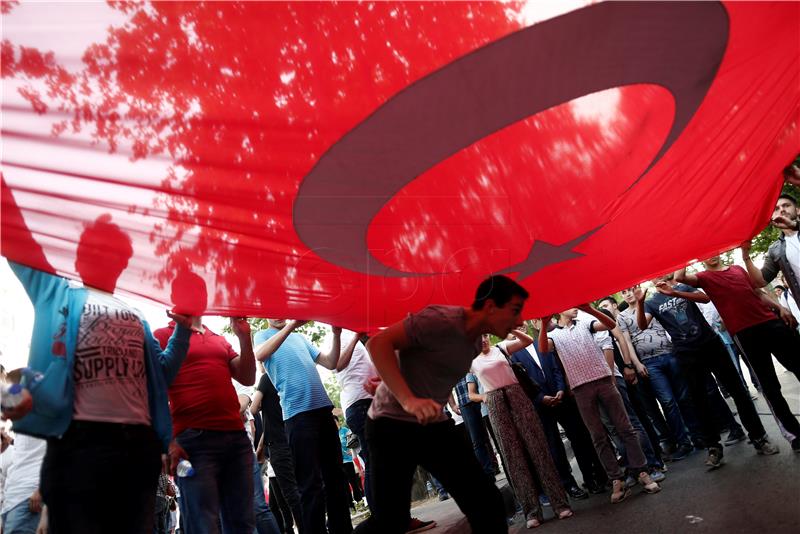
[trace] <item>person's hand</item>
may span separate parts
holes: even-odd
[[[752,240],[748,240],[741,243],[740,248],[743,257],[749,257],[752,246]]]
[[[793,230],[797,229],[797,222],[784,216],[777,215],[771,219],[772,225],[780,229]]]
[[[459,416],[461,415],[461,411],[460,406],[457,405],[459,404],[454,404],[451,408],[455,414],[459,415]]]
[[[262,464],[266,461],[265,444],[263,439],[260,440],[256,449],[256,457],[257,463]]]
[[[542,403],[546,406],[550,407],[554,407],[557,403],[556,397],[552,396],[545,395],[542,399]]]
[[[792,314],[790,310],[782,306],[778,310],[780,318],[786,325],[793,329],[797,327],[797,321],[793,314]]]
[[[33,399],[28,388],[23,388],[21,393],[22,397],[20,401],[16,406],[2,409],[2,420],[18,420],[30,413],[33,407]]]
[[[636,368],[636,372],[642,377],[645,378],[649,378],[649,374],[648,370],[646,366],[640,362],[638,362],[634,364]]]
[[[42,509],[42,497],[40,492],[38,488],[31,494],[28,500],[28,507],[30,512],[34,514],[40,513]]]
[[[623,377],[626,382],[630,384],[636,384],[638,380],[637,375],[634,369],[631,369],[627,367],[623,367]]]
[[[175,313],[170,310],[167,310],[166,313],[169,318],[176,323],[181,325],[187,328],[191,328],[192,324],[192,316]]]
[[[305,320],[298,320],[292,319],[294,320],[290,320],[285,324],[293,331],[301,327],[307,323],[309,321]]]
[[[246,318],[242,317],[230,317],[230,325],[233,332],[236,336],[240,338],[245,337],[249,338],[251,331],[251,327],[249,323]]]
[[[340,336],[342,332],[342,327],[338,326],[332,326],[331,328],[334,336]]]
[[[440,417],[442,413],[443,406],[432,399],[415,397],[412,396],[404,401],[401,405],[404,410],[408,413],[415,416],[418,422],[422,425],[426,425],[431,422]]]
[[[4,429],[0,429],[0,453],[4,452],[13,442],[12,438]]]
[[[377,389],[382,380],[379,376],[370,377],[364,385],[364,390],[371,395],[374,396]]]
[[[656,283],[656,288],[658,292],[667,296],[674,296],[676,293],[674,289],[664,281]]]
[[[39,523],[36,530],[36,534],[48,534],[49,528],[49,524],[48,509],[46,505],[44,505],[41,512],[40,517]]]
[[[638,285],[636,286],[635,286],[633,290],[633,294],[635,298],[638,302],[643,302],[645,299],[647,295],[648,289],[643,289]]]
[[[178,444],[176,440],[174,440],[170,443],[169,447],[170,473],[172,476],[176,476],[176,472],[177,466],[180,461],[186,459],[188,461],[189,457],[185,450]]]
[[[556,393],[555,397],[560,405],[564,398],[564,392],[561,390],[560,390]]]
[[[786,182],[790,184],[795,186],[800,187],[800,168],[795,164],[791,164],[784,173],[784,177]]]
[[[515,329],[511,331],[511,334],[515,336],[517,339],[521,339],[520,335],[521,336],[526,335],[521,329]]]

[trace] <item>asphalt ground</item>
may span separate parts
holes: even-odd
[[[780,447],[780,453],[773,456],[761,456],[745,441],[725,448],[724,466],[717,470],[709,472],[704,464],[705,451],[697,451],[684,460],[668,464],[667,479],[661,483],[662,491],[654,495],[645,494],[638,487],[634,488],[632,496],[620,504],[610,505],[610,494],[593,495],[587,500],[573,501],[574,517],[564,520],[554,519],[551,508],[545,508],[545,521],[537,530],[552,533],[649,533],[745,533],[749,534],[800,533],[800,453],[792,452],[789,442],[783,437],[763,398],[754,401],[772,441]],[[412,515],[421,519],[436,520],[439,526],[427,532],[458,534],[471,532],[469,526],[454,500],[443,501],[431,500],[413,508]],[[785,396],[796,414],[800,414],[800,384],[793,374],[776,365]],[[508,532],[515,534],[532,531],[526,529],[521,514],[517,514]],[[573,460],[573,471],[580,481],[580,474]],[[506,486],[506,481],[498,476],[498,486]]]

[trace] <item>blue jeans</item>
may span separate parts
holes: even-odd
[[[680,366],[676,357],[672,354],[663,354],[646,359],[643,363],[648,371],[649,383],[653,390],[665,415],[671,433],[672,440],[675,445],[691,446],[691,440],[687,428],[690,418],[698,439],[701,433],[698,424],[694,421],[693,408],[688,393],[688,387],[681,374]]]
[[[254,495],[255,531],[258,534],[281,534],[276,520],[269,507],[266,501],[260,465],[256,461],[255,454],[253,454]]]
[[[460,407],[462,417],[474,449],[475,454],[484,472],[493,480],[495,475],[495,462],[491,447],[487,430],[482,417],[480,403],[470,402]]]
[[[189,428],[175,437],[179,445],[184,448],[195,470],[194,476],[175,478],[181,494],[180,506],[186,534],[217,534],[220,520],[224,531],[232,533],[249,533],[254,531],[255,523],[253,499],[254,491],[253,467],[254,457],[251,445],[245,431],[215,431]]]
[[[9,534],[35,534],[40,518],[40,513],[34,513],[30,511],[28,499],[27,498],[13,508],[2,514],[2,518],[3,532]]]
[[[355,402],[348,407],[345,413],[345,419],[348,427],[358,438],[361,449],[359,454],[364,462],[364,492],[366,496],[369,507],[372,508],[372,502],[370,478],[371,472],[368,445],[366,438],[365,427],[367,417],[367,413],[373,399],[362,399]]]

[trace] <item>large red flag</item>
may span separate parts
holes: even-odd
[[[477,281],[494,272],[509,273],[532,292],[525,316],[553,312],[598,297],[738,244],[765,225],[781,183],[780,171],[800,149],[797,102],[800,97],[800,4],[792,2],[598,3],[553,17],[535,3],[166,3],[52,4],[3,2],[3,183],[2,254],[12,260],[78,279],[77,245],[85,226],[101,216],[120,226],[131,239],[133,254],[116,288],[172,306],[171,283],[180,272],[193,271],[206,280],[209,314],[311,318],[359,329],[375,329],[430,303],[470,303]],[[94,245],[91,261],[100,266],[118,244]]]

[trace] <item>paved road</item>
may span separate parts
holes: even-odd
[[[552,519],[552,510],[546,509],[545,522],[540,530],[550,533],[662,533],[724,533],[771,534],[800,532],[800,454],[792,452],[788,442],[782,437],[763,399],[758,398],[756,406],[772,439],[780,448],[780,454],[768,457],[758,456],[752,446],[743,442],[725,449],[725,466],[716,471],[708,473],[704,465],[705,454],[698,451],[685,460],[671,464],[660,493],[655,495],[643,494],[636,488],[632,497],[620,504],[611,506],[608,495],[593,496],[589,499],[573,503],[575,516],[567,520]],[[412,515],[426,519],[435,519],[440,526],[428,532],[436,534],[466,534],[471,530],[452,499],[444,502],[432,501],[415,508]],[[780,369],[778,373],[786,396],[795,412],[800,414],[800,386],[794,375]],[[509,532],[515,534],[528,532],[519,514]]]

